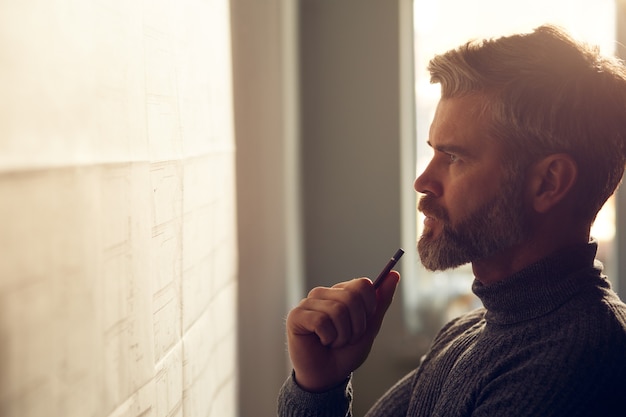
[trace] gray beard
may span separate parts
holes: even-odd
[[[417,248],[422,263],[426,269],[433,271],[440,271],[460,266],[464,264],[486,258],[523,241],[527,236],[527,223],[523,208],[519,188],[511,184],[504,184],[498,196],[470,214],[455,226],[450,223],[447,212],[441,207],[437,206],[432,197],[425,195],[420,201],[420,210],[425,209],[434,214],[443,225],[442,231],[439,237],[434,238],[432,231],[425,231],[419,239]]]

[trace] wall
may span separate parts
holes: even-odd
[[[396,268],[407,278],[416,260],[414,252],[415,199],[412,187],[415,171],[412,105],[411,40],[411,0],[385,1],[335,0],[302,0],[300,8],[300,62],[304,233],[306,289],[362,276],[375,277],[399,246],[404,246],[406,253]],[[402,318],[401,285],[368,360],[354,375],[354,415],[363,415],[375,401],[415,363],[416,353],[425,348],[406,336]]]
[[[0,314],[0,413],[3,417],[208,416],[224,417],[236,415],[236,296],[237,292],[233,129],[232,125],[229,4],[227,0],[141,1],[25,0],[0,4]]]
[[[398,10],[396,2],[329,1],[303,1],[301,8],[302,150],[303,160],[304,215],[307,278],[310,284],[333,284],[337,279],[356,274],[375,274],[400,245],[400,144]]]
[[[284,334],[284,319],[288,310],[301,296],[302,271],[301,260],[299,124],[297,30],[298,2],[293,0],[232,0],[234,101],[237,154],[237,185],[240,283],[238,296],[240,381],[240,417],[272,416],[276,414],[276,400],[279,389],[289,373]]]

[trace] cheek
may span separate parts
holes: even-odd
[[[446,200],[446,207],[452,223],[457,223],[465,219],[496,197],[496,191],[489,187],[485,187],[484,183],[478,184],[473,183],[471,184],[461,184],[449,190],[448,197]]]

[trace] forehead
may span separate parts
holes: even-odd
[[[433,121],[430,128],[429,143],[436,149],[440,147],[463,147],[476,152],[490,149],[495,151],[498,147],[498,142],[489,137],[489,122],[486,96],[476,94],[466,96],[441,99],[438,103]]]

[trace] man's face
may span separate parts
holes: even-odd
[[[486,122],[479,110],[484,99],[478,96],[441,99],[431,126],[429,143],[434,150],[434,155],[427,168],[415,181],[415,189],[423,195],[417,208],[425,214],[424,231],[418,242],[418,251],[423,264],[428,270],[442,270],[459,266],[468,262],[485,259],[522,241],[525,236],[525,228],[521,179],[506,178],[503,168],[503,153],[499,144],[487,137]]]

